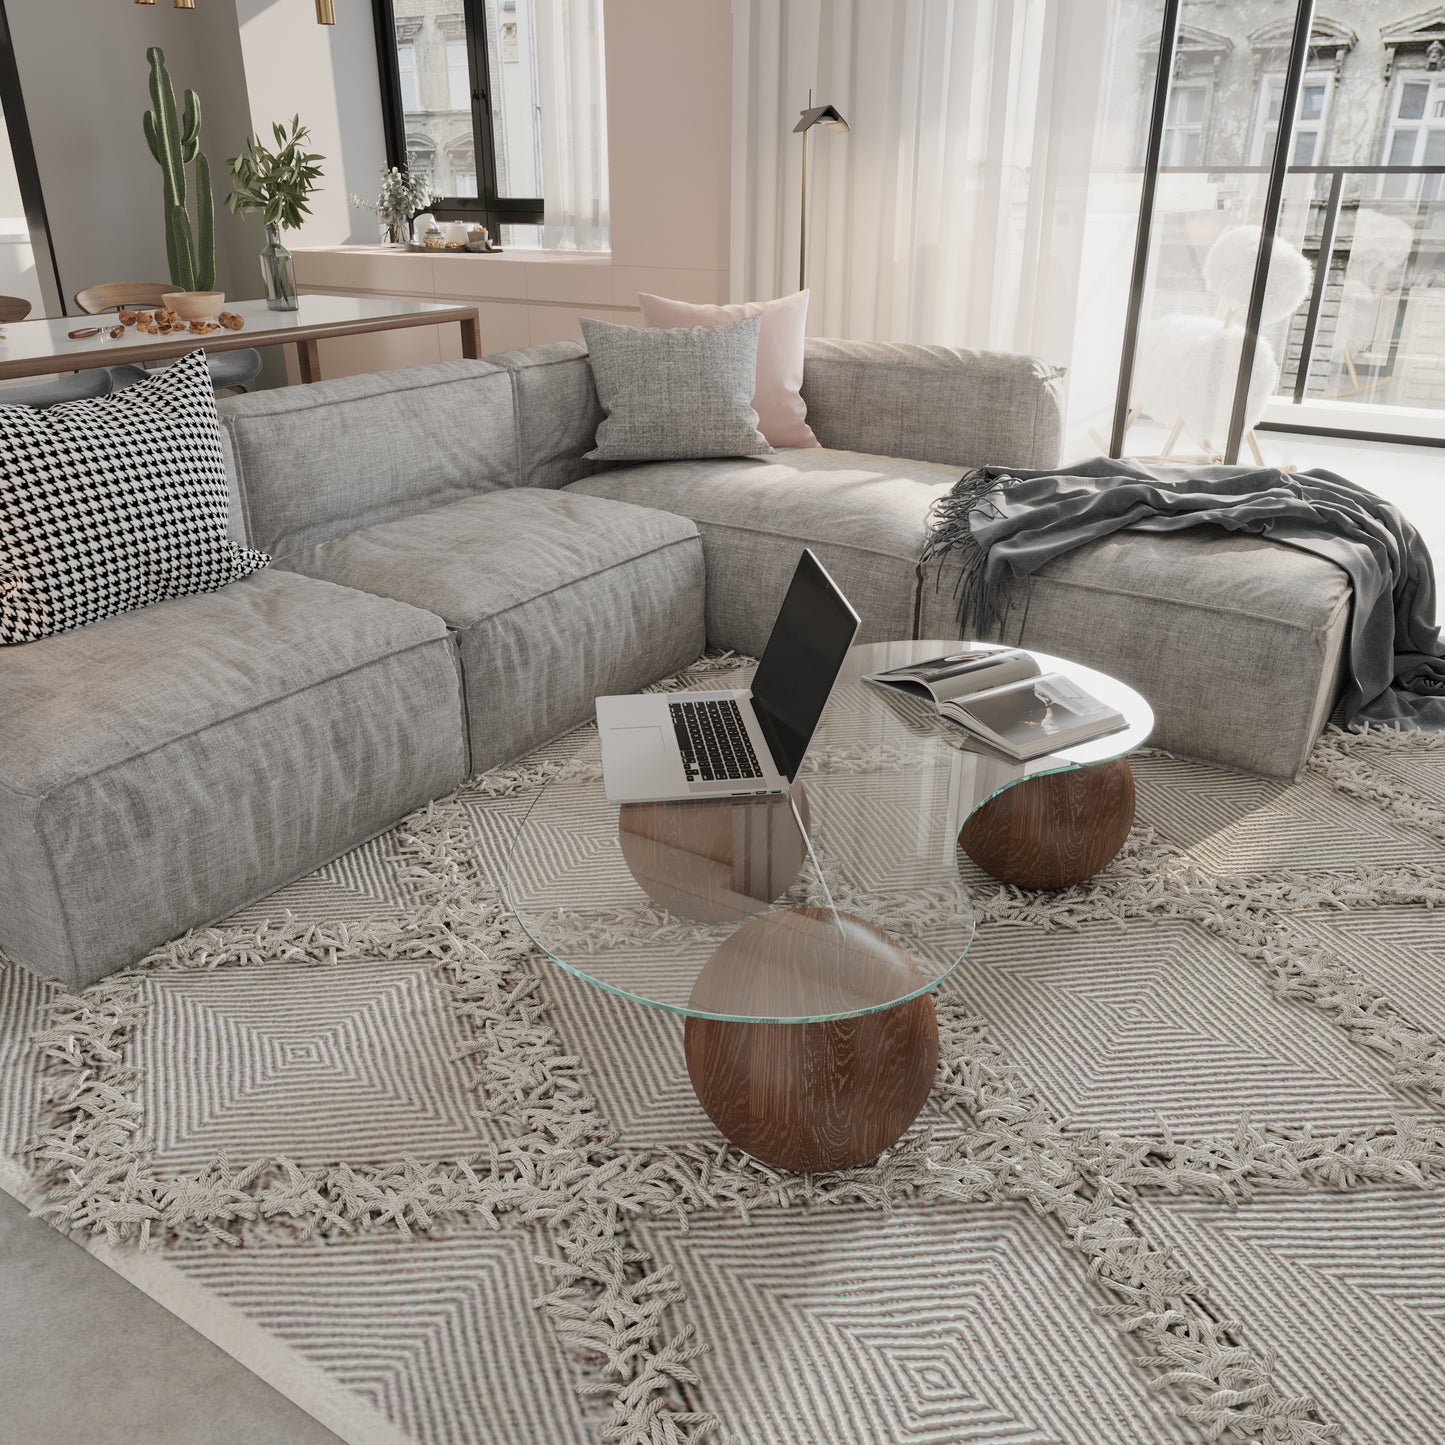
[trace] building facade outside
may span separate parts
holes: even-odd
[[[1314,16],[1279,233],[1316,271],[1329,238],[1303,395],[1311,399],[1445,410],[1445,177],[1422,168],[1445,167],[1445,5],[1422,10],[1416,0],[1320,0]],[[1205,258],[1224,230],[1259,222],[1277,129],[1295,7],[1291,0],[1184,0],[1163,144],[1146,320],[1180,314],[1227,314],[1230,308],[1205,282]],[[1134,79],[1118,74],[1105,92],[1117,112],[1103,132],[1134,155],[1109,157],[1106,166],[1142,165],[1162,18],[1159,0],[1123,0],[1117,13],[1116,66],[1134,66]],[[1287,319],[1261,331],[1280,363],[1277,391],[1294,396],[1311,305],[1307,296]],[[1368,167],[1411,167],[1406,173],[1378,174]]]
[[[477,151],[472,108],[473,89],[465,18],[459,0],[395,0],[396,43],[409,170],[429,175],[434,189],[444,197],[471,198],[479,196]],[[498,192],[503,197],[534,198],[542,196],[535,14],[535,0],[485,0],[492,126],[496,147]]]

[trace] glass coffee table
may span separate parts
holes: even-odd
[[[792,793],[784,797],[615,805],[605,799],[598,737],[585,734],[572,757],[535,799],[518,831],[507,865],[504,894],[529,937],[562,968],[623,998],[684,1015],[688,1072],[703,1108],[729,1140],[766,1163],[799,1171],[846,1167],[874,1157],[906,1131],[932,1088],[939,1044],[931,993],[964,958],[973,934],[973,912],[957,859],[960,847],[994,877],[1028,887],[1068,887],[1108,864],[1124,841],[1133,818],[1134,792],[1126,757],[1151,731],[1153,712],[1136,691],[1095,670],[1035,652],[1042,670],[1066,672],[1129,719],[1124,731],[1023,764],[984,749],[935,716],[930,705],[863,683],[862,675],[959,649],[957,640],[860,645],[850,652]],[[719,687],[745,686],[751,667],[709,680]]]

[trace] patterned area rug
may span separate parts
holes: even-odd
[[[615,999],[537,957],[499,902],[499,877],[516,822],[572,751],[566,742],[492,774],[221,927],[194,934],[78,996],[0,961],[0,1181],[353,1442],[520,1445],[597,1441],[834,1445],[838,1442],[1361,1442],[1445,1441],[1445,909],[1445,737],[1327,734],[1302,784],[1275,784],[1149,753],[1138,756],[1139,820],[1122,856],[1091,884],[1053,896],[1026,896],[969,873],[981,927],[968,959],[936,996],[943,1044],[936,1089],[913,1131],[875,1164],[826,1176],[779,1175],[725,1145],[695,1102],[684,1070],[680,1019]]]

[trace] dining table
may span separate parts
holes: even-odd
[[[116,314],[29,319],[0,326],[0,382],[128,363],[141,364],[175,358],[201,348],[209,352],[273,346],[295,346],[301,381],[308,383],[321,379],[319,343],[327,339],[423,326],[459,324],[463,357],[473,360],[481,356],[480,316],[476,307],[395,297],[328,295],[300,295],[296,311],[271,310],[265,300],[227,302],[220,309],[243,319],[240,329],[222,328],[199,335],[186,329],[155,336],[128,325],[114,339],[110,334],[119,324]]]

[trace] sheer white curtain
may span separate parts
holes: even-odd
[[[610,242],[605,80],[602,0],[536,0],[538,89],[542,120],[542,167],[545,204],[543,246],[590,251],[607,250]]]
[[[808,283],[812,290],[808,331],[814,334],[1032,351],[1062,364],[1070,359],[1090,164],[1107,52],[1110,0],[734,0],[733,218],[731,261],[733,299],[767,298],[797,289],[801,139],[791,132],[812,86],[816,102],[836,105],[853,129],[846,135],[818,128],[810,134]]]

